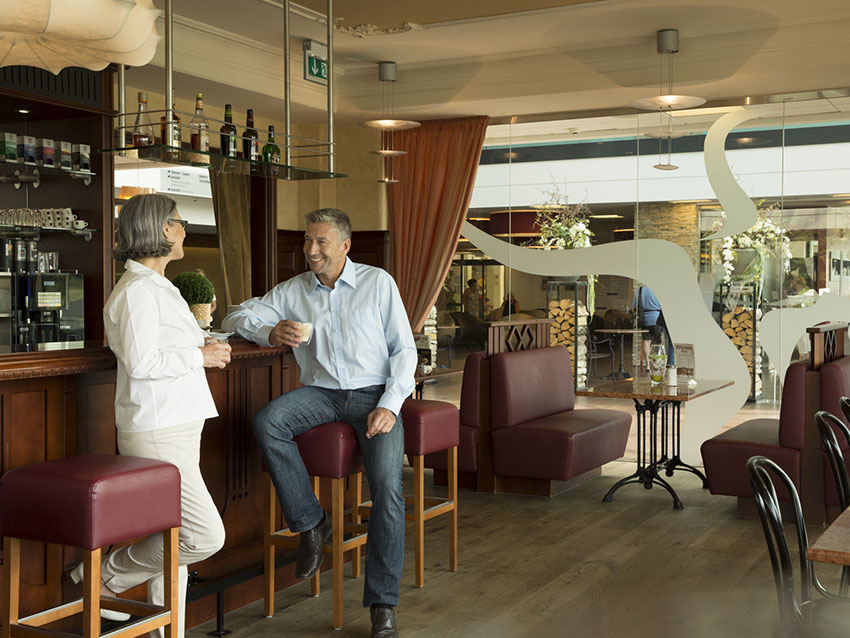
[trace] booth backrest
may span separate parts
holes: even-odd
[[[827,411],[847,422],[840,407],[839,401],[842,396],[850,396],[850,354],[820,367],[821,391],[821,400],[820,409]],[[844,439],[839,436],[839,443]]]
[[[493,355],[490,359],[491,415],[492,430],[511,426],[573,409],[575,404],[575,397],[571,362],[568,350],[562,345]]]
[[[806,393],[805,389],[806,373],[810,368],[809,361],[799,361],[792,364],[787,368],[783,385],[779,424],[779,444],[784,447],[803,449],[805,442],[805,419]]]
[[[484,358],[481,353],[472,353],[466,358],[462,380],[460,411],[460,423],[465,426],[479,428],[481,421],[481,412],[480,408],[481,400],[480,393],[481,365]]]

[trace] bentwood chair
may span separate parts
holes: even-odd
[[[850,624],[850,599],[830,593],[819,582],[812,563],[807,559],[808,541],[800,500],[793,482],[778,464],[763,456],[753,456],[746,462],[747,472],[767,543],[776,587],[783,630],[787,636],[795,638],[812,637],[836,638],[847,635]],[[790,494],[793,508],[800,573],[795,580],[794,561],[784,530],[783,518],[777,493],[777,484]],[[813,597],[816,591],[819,597]]]
[[[841,419],[827,411],[820,411],[816,413],[815,418],[824,448],[826,452],[835,482],[840,508],[845,511],[850,505],[850,477],[838,439],[835,433],[836,430],[841,432],[847,446],[850,446],[850,430]],[[850,566],[845,566],[842,571],[842,575],[839,593],[846,596],[850,585]],[[843,396],[842,401],[848,399]]]
[[[840,398],[839,403],[846,420],[850,423],[850,397],[844,396]]]

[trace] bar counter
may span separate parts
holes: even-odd
[[[278,395],[298,386],[297,366],[288,347],[261,347],[241,339],[232,338],[232,362],[224,369],[207,369],[207,377],[219,416],[206,422],[201,447],[201,468],[208,488],[224,520],[227,538],[224,548],[215,556],[190,568],[197,571],[198,581],[196,592],[215,590],[215,582],[228,582],[222,601],[225,612],[261,598],[261,576],[246,577],[262,560],[263,505],[266,485],[261,468],[261,456],[250,429],[255,412]],[[114,403],[116,358],[103,342],[76,342],[60,348],[25,352],[0,351],[0,413],[2,420],[2,472],[27,464],[78,454],[95,453],[113,454],[116,450]],[[26,542],[22,549],[23,582],[20,596],[23,615],[69,600],[78,594],[63,573],[81,559],[79,550]],[[216,616],[215,595],[193,596],[191,587],[186,619],[188,628]],[[281,587],[293,583],[293,567],[286,565],[278,571],[277,579]],[[143,586],[129,592],[129,597],[145,599]]]

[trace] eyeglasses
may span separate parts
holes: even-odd
[[[172,218],[168,218],[169,223],[178,223],[182,226],[184,231],[186,231],[188,226],[188,221],[184,219]]]

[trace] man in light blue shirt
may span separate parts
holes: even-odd
[[[281,395],[258,412],[252,424],[290,528],[301,533],[296,562],[296,578],[310,578],[321,566],[323,545],[332,535],[331,519],[318,504],[293,438],[322,423],[347,421],[357,432],[373,503],[369,525],[363,605],[371,608],[373,638],[397,637],[394,609],[398,602],[403,559],[404,515],[402,480],[404,437],[400,414],[401,404],[413,391],[417,354],[410,324],[393,278],[381,269],[353,262],[347,258],[351,243],[351,225],[347,215],[337,209],[320,209],[307,215],[304,251],[310,270],[277,285],[264,296],[247,300],[223,320],[222,327],[261,345],[290,345],[300,367],[302,387]]]

